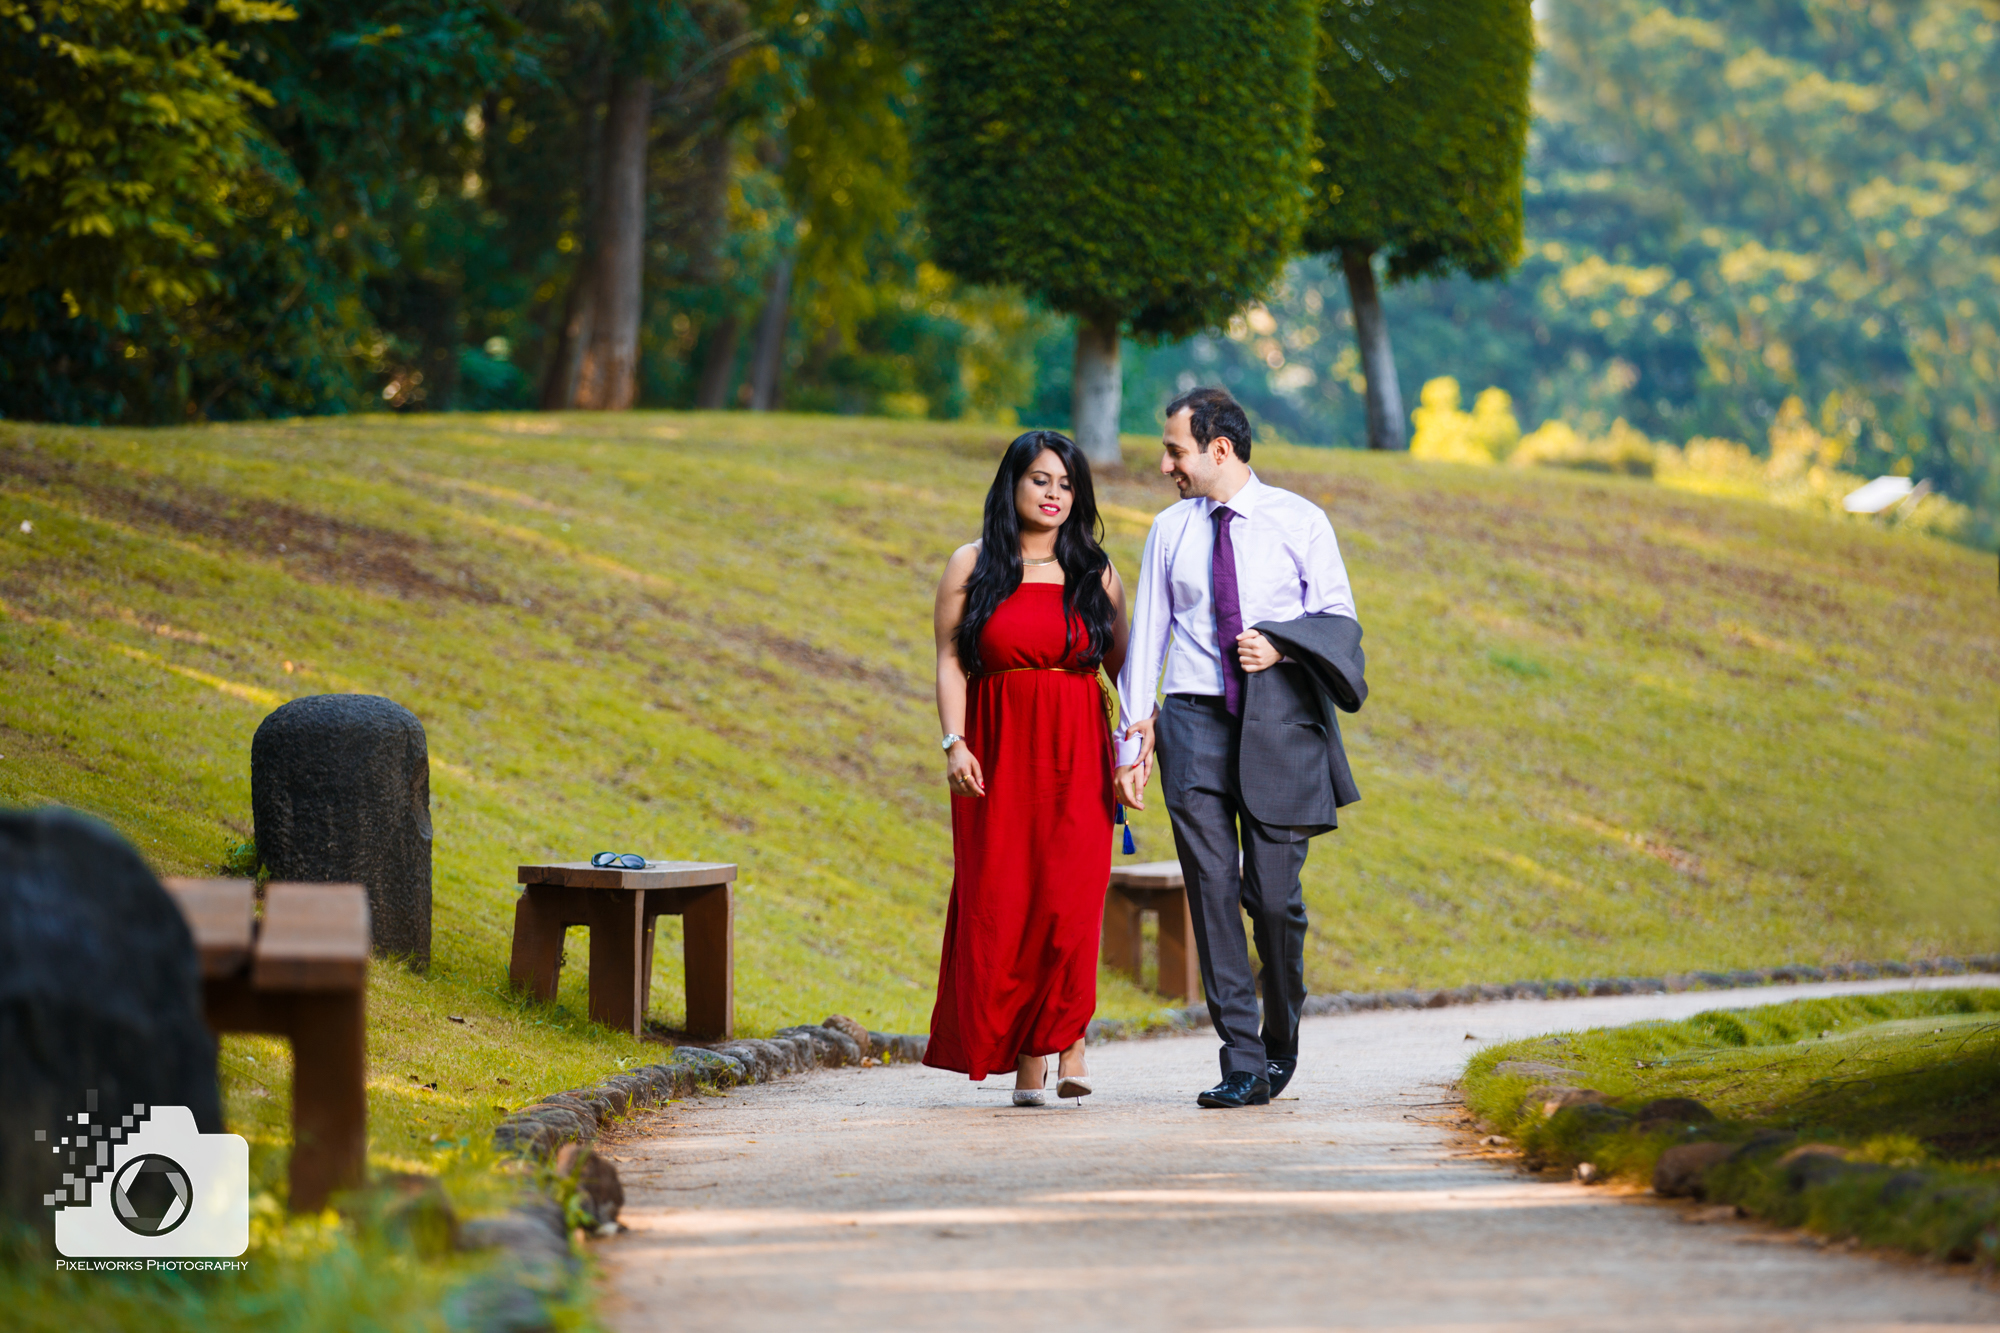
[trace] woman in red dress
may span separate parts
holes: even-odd
[[[1053,431],[1030,431],[1010,444],[986,500],[982,539],[956,550],[947,565],[936,600],[937,696],[951,791],[955,869],[926,1064],[983,1079],[996,1070],[1015,1070],[1015,1105],[1043,1105],[1047,1055],[1060,1052],[1057,1096],[1088,1095],[1083,1034],[1094,1011],[1101,919],[1112,853],[1112,753],[1100,668],[1115,678],[1126,650],[1127,628],[1122,586],[1103,549],[1087,461],[1072,440]]]

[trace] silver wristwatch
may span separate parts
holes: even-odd
[[[941,747],[943,751],[948,752],[956,744],[960,742],[964,739],[961,735],[955,734],[947,734],[942,738]]]

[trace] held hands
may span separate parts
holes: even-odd
[[[1130,724],[1126,733],[1128,737],[1137,737],[1141,742],[1141,751],[1136,763],[1117,768],[1114,775],[1114,784],[1118,800],[1129,809],[1145,810],[1144,791],[1148,781],[1155,744],[1155,729],[1157,716]]]
[[[1264,635],[1253,629],[1243,631],[1235,641],[1240,664],[1247,673],[1256,673],[1268,669],[1282,660],[1282,654]]]
[[[974,798],[984,796],[983,774],[980,763],[961,739],[953,745],[947,756],[948,767],[947,782],[953,795]]]

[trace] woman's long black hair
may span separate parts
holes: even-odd
[[[966,588],[966,603],[957,638],[960,662],[970,674],[981,671],[978,648],[981,633],[998,607],[1021,585],[1023,568],[1019,548],[1020,528],[1016,503],[1016,489],[1042,451],[1054,451],[1066,467],[1072,488],[1072,510],[1056,534],[1055,553],[1064,573],[1065,659],[1074,649],[1075,622],[1080,621],[1087,636],[1087,665],[1099,664],[1112,642],[1114,610],[1102,578],[1109,559],[1100,545],[1102,530],[1087,460],[1073,440],[1055,431],[1037,430],[1022,434],[1008,446],[985,502],[981,549]]]

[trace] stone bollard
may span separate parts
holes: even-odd
[[[297,699],[283,705],[261,722],[252,742],[252,800],[256,847],[272,880],[359,883],[367,887],[375,952],[407,956],[418,971],[428,966],[431,941],[432,874],[427,745],[422,723],[409,711],[380,695],[332,694]]]
[[[198,957],[181,913],[132,846],[109,828],[67,810],[0,811],[0,1221],[47,1222],[45,1196],[62,1188],[64,1171],[83,1183],[87,1152],[53,1152],[64,1136],[78,1132],[67,1118],[86,1111],[99,1126],[141,1105],[186,1106],[203,1134],[223,1129],[216,1070],[216,1044],[204,1022]],[[85,1185],[96,1202],[103,1188]]]

